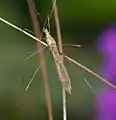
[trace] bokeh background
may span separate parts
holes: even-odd
[[[27,61],[24,60],[26,57],[36,51],[36,42],[22,33],[16,30],[1,22],[0,23],[0,118],[4,120],[34,120],[48,120],[44,87],[43,84],[41,71],[40,69],[27,92],[24,91],[24,89],[40,63],[37,55],[36,55]],[[115,22],[116,18],[116,6],[115,8],[116,2],[115,0],[99,0],[95,1],[91,0],[58,0],[57,2],[59,13],[63,43],[81,44],[83,46],[80,48],[66,47],[64,46],[63,48],[66,55],[70,56],[81,63],[82,63],[92,70],[97,72],[100,64],[101,59],[100,55],[96,52],[96,45],[97,39],[99,35],[106,26],[110,24]],[[67,68],[70,75],[73,89],[72,94],[67,96],[68,116],[68,120],[95,120],[94,112],[93,103],[94,96],[92,92],[86,84],[83,78],[85,77],[91,84],[95,91],[99,90],[101,83],[101,81],[83,70],[77,67],[71,63],[65,59],[65,64]],[[29,12],[26,0],[0,0],[0,16],[23,29],[26,28],[32,30],[32,26]],[[62,120],[62,107],[61,88],[52,57],[47,48],[45,51],[49,81],[52,102],[54,115],[54,120]],[[52,4],[50,0],[35,0],[38,13],[42,16],[37,16],[42,28],[47,15],[51,12]],[[53,16],[50,21],[51,30],[50,31],[52,35],[56,38],[56,34]]]

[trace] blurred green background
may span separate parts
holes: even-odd
[[[27,92],[24,91],[24,87],[25,88],[37,67],[40,63],[37,55],[27,61],[23,60],[29,55],[36,51],[36,42],[30,38],[5,24],[0,21],[0,116],[2,120],[48,120],[44,87],[43,84],[41,71],[40,69]],[[95,1],[91,0],[58,0],[57,2],[61,27],[62,37],[64,43],[81,44],[82,48],[63,47],[65,54],[77,60],[85,65],[92,70],[97,72],[99,64],[101,59],[96,50],[96,43],[97,38],[104,28],[111,23],[115,22],[116,18],[116,11],[116,0],[99,0]],[[90,120],[95,119],[93,108],[94,96],[92,92],[86,84],[83,78],[86,77],[96,91],[98,90],[101,84],[100,80],[78,68],[71,63],[65,59],[65,63],[71,78],[72,86],[73,89],[72,94],[67,96],[68,118],[70,120]],[[26,28],[32,30],[32,27],[30,17],[26,0],[0,0],[0,16],[18,26],[23,29]],[[45,51],[49,81],[50,88],[54,115],[54,120],[62,120],[62,107],[61,88],[52,57],[47,48]],[[51,12],[52,5],[50,0],[35,0],[37,9],[43,20],[47,18],[45,17]],[[56,39],[55,25],[54,27],[53,15],[51,19],[51,33]],[[38,15],[39,22],[42,28],[43,22]]]

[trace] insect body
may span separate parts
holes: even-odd
[[[56,43],[54,39],[50,34],[47,29],[45,29],[43,30],[46,36],[46,41],[49,47],[51,52],[52,52],[53,57],[55,61],[56,66],[59,78],[60,79],[63,86],[65,90],[69,92],[71,95],[71,87],[70,78],[68,73],[63,63],[62,58],[60,54],[56,45]]]

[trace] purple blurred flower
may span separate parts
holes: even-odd
[[[116,90],[109,88],[102,90],[97,97],[98,99],[96,101],[96,120],[116,120]]]
[[[98,39],[98,43],[97,47],[99,52],[103,54],[103,56],[112,56],[113,58],[113,55],[116,59],[116,55],[113,54],[115,54],[116,40],[116,24],[113,24],[111,25],[102,33]]]
[[[114,25],[111,25],[102,33],[98,39],[98,43],[97,48],[99,52],[100,53],[101,53],[104,59],[103,58],[102,66],[100,70],[100,72],[101,76],[102,76],[111,82],[116,85],[116,24],[112,24]],[[103,86],[101,91],[98,94],[95,105],[96,111],[96,120],[116,120],[116,90],[107,85]]]
[[[103,58],[104,57],[100,71],[100,74],[107,79],[112,82],[116,82],[116,24],[112,24],[114,25],[111,25],[102,33],[98,39],[98,43],[97,48],[100,54],[102,54]]]

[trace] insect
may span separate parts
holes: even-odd
[[[44,32],[46,36],[46,40],[47,44],[44,42],[43,42],[39,39],[32,35],[26,31],[18,27],[11,23],[0,17],[0,21],[1,21],[10,26],[25,34],[26,35],[39,42],[46,47],[49,47],[52,53],[53,57],[55,61],[56,66],[58,74],[63,86],[67,92],[68,91],[70,94],[71,92],[71,87],[70,78],[66,69],[61,59],[61,56],[59,52],[58,51],[55,40],[53,38],[50,34],[47,29],[43,29]],[[84,70],[95,76],[100,79],[100,80],[104,82],[115,89],[116,89],[116,86],[111,83],[97,74],[92,71],[83,65],[71,58],[65,55],[63,55],[65,58],[77,66],[82,68]]]
[[[50,34],[47,29],[43,29],[44,32],[46,36],[46,41],[49,47],[55,61],[57,72],[60,80],[65,90],[69,92],[71,95],[71,90],[72,88],[71,87],[70,78],[68,73],[64,65],[60,54],[56,45],[56,43],[54,39]]]
[[[57,47],[56,43],[54,39],[50,34],[47,29],[43,29],[44,32],[46,36],[46,40],[47,44],[43,42],[39,39],[30,34],[24,30],[16,26],[0,17],[0,20],[5,23],[9,25],[14,28],[30,37],[35,40],[39,42],[43,45],[50,48],[51,51],[54,59],[55,61],[56,66],[59,78],[62,84],[62,85],[66,91],[68,91],[71,95],[71,87],[70,78],[68,73],[62,61],[62,60],[61,56],[62,57],[59,52],[57,48]],[[34,54],[28,57],[29,58],[34,55],[36,54]],[[29,87],[26,87],[26,91],[28,88]],[[43,51],[43,48],[42,49]]]

